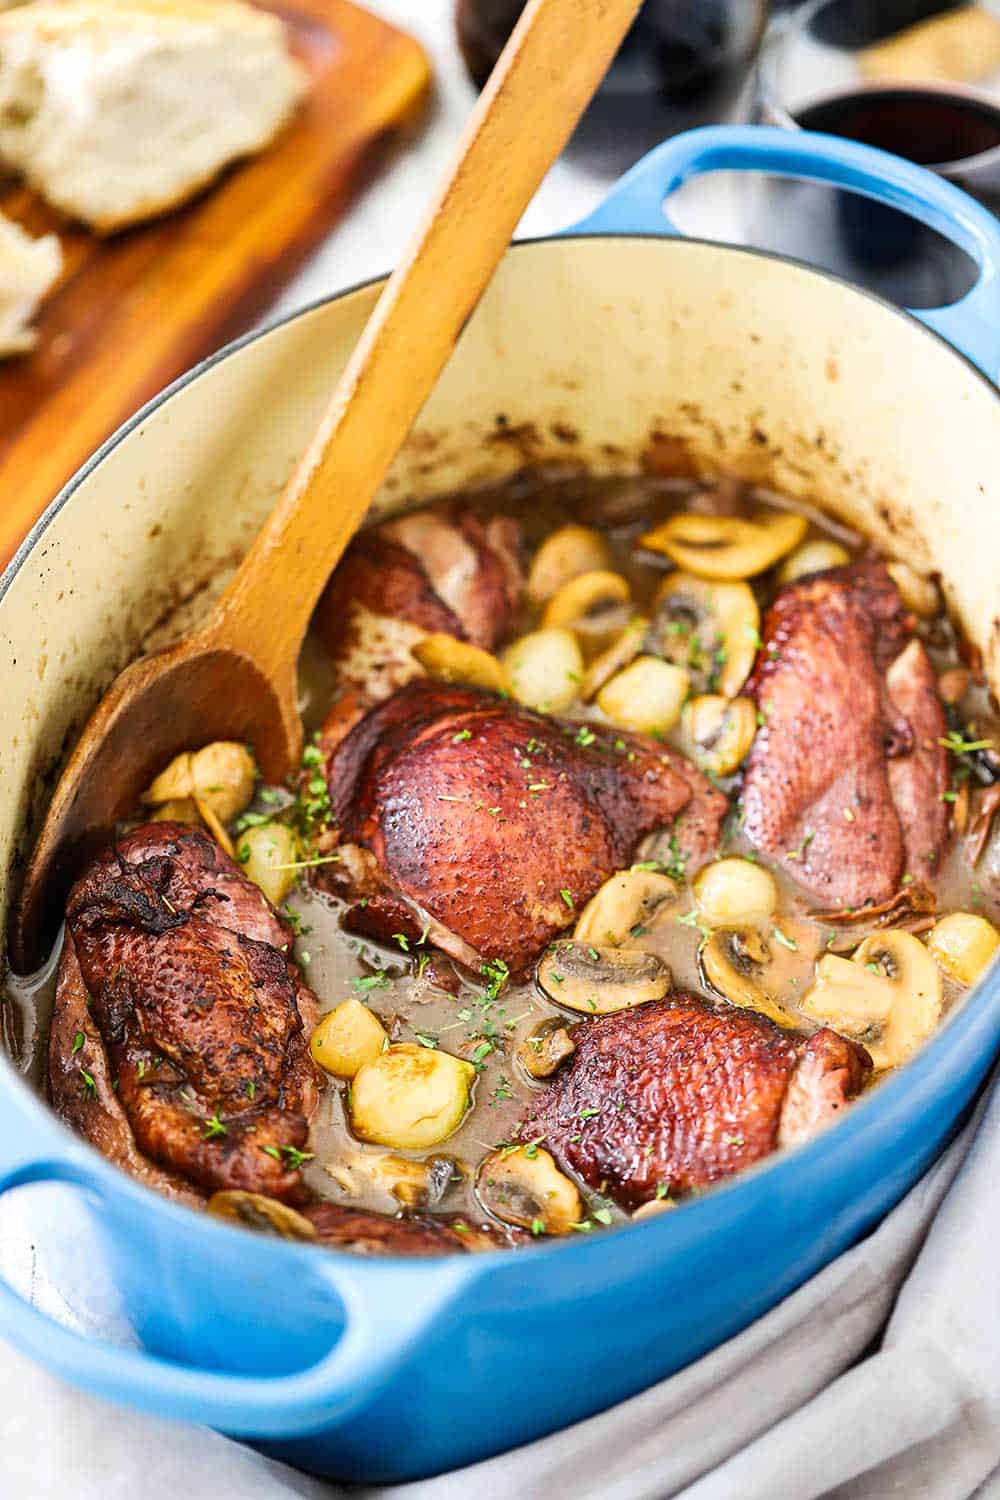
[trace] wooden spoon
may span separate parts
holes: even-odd
[[[296,674],[301,645],[321,590],[362,519],[510,241],[521,215],[597,88],[639,7],[640,0],[530,0],[473,112],[441,190],[382,294],[302,460],[226,592],[197,631],[164,651],[137,660],[116,679],[85,727],[58,784],[28,868],[12,928],[12,957],[21,973],[38,965],[61,917],[63,898],[81,862],[137,803],[141,792],[177,752],[221,738],[252,742],[266,778],[276,782],[289,774],[301,758],[303,731],[297,707]]]

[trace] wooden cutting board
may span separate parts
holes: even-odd
[[[425,54],[415,40],[346,0],[289,0],[270,6],[286,20],[293,50],[310,74],[313,86],[302,112],[272,148],[231,170],[198,200],[163,219],[104,241],[62,221],[33,194],[15,184],[0,188],[0,209],[36,234],[57,230],[64,246],[65,272],[38,317],[39,346],[26,356],[0,361],[0,565],[4,564],[41,512],[79,465],[138,407],[191,365],[251,325],[332,226],[391,139],[417,122],[431,75]]]

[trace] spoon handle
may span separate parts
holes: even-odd
[[[471,116],[452,165],[425,218],[384,289],[310,443],[269,518],[200,635],[202,641],[246,651],[273,681],[289,685],[308,622],[322,589],[369,506],[495,270],[532,195],[568,139],[606,71],[639,8],[639,0],[530,0]]]

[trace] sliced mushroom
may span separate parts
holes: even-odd
[[[850,552],[841,544],[829,539],[816,539],[804,543],[786,558],[778,573],[778,583],[785,585],[805,576],[847,564],[850,560]]]
[[[896,585],[905,608],[921,618],[931,618],[940,611],[941,601],[937,586],[929,579],[922,577],[906,564],[901,562],[889,562],[886,569]]]
[[[618,727],[641,733],[666,733],[677,724],[689,692],[690,681],[686,671],[656,657],[641,655],[608,682],[597,694],[597,705],[610,721]]]
[[[617,614],[630,598],[629,584],[621,574],[605,569],[598,569],[578,575],[562,585],[546,605],[541,618],[542,628],[557,626],[575,628],[588,623],[600,625],[601,617]]]
[[[870,969],[855,961],[836,954],[827,953],[817,963],[814,985],[803,998],[802,1007],[805,1014],[845,1035],[861,1040],[871,1036],[884,1025],[892,1009],[894,996],[890,982],[874,965]]]
[[[614,641],[591,662],[584,676],[580,692],[583,701],[590,702],[604,685],[632,662],[642,649],[649,629],[649,619],[643,616],[635,616],[625,627]]]
[[[585,907],[576,924],[574,935],[575,943],[597,947],[620,946],[632,936],[638,935],[664,910],[678,899],[678,889],[674,881],[662,873],[634,868],[611,876],[599,889]]]
[[[409,1210],[425,1210],[436,1206],[441,1200],[450,1184],[462,1175],[458,1164],[453,1158],[445,1156],[432,1156],[419,1161],[391,1154],[373,1156],[366,1154],[358,1164],[374,1186],[391,1196]]]
[[[745,582],[713,583],[684,572],[673,572],[663,581],[654,599],[647,648],[688,671],[698,693],[716,690],[725,697],[736,697],[753,667],[759,643],[760,612],[751,588]]]
[[[751,699],[744,697],[730,699],[714,694],[706,694],[689,701],[684,710],[684,727],[693,743],[696,761],[702,770],[716,776],[727,776],[736,771],[748,753],[756,733],[756,706]]]
[[[143,795],[141,801],[146,804],[156,806],[170,801],[182,799],[193,799],[194,786],[191,765],[192,756],[190,752],[183,752],[175,757],[155,779]]]
[[[457,1129],[470,1105],[470,1092],[477,1072],[472,1064],[451,1054],[412,1043],[400,1043],[381,1053],[375,1060],[363,1065],[354,1077],[350,1097],[351,1127],[359,1139],[399,1150],[419,1150],[439,1144]]]
[[[576,1051],[575,1044],[565,1027],[548,1019],[535,1029],[518,1048],[517,1056],[526,1073],[533,1079],[549,1078]]]
[[[663,998],[671,988],[670,969],[656,955],[612,946],[601,947],[565,940],[552,945],[545,953],[538,967],[537,977],[540,987],[553,1001],[570,1009],[588,1014],[608,1014]]]
[[[574,1183],[558,1169],[551,1154],[539,1146],[530,1144],[493,1152],[484,1158],[477,1175],[476,1194],[484,1209],[502,1222],[544,1234],[558,1236],[570,1233],[584,1218],[582,1198]]]
[[[791,512],[775,511],[750,519],[682,513],[676,514],[640,539],[644,547],[667,555],[680,567],[701,577],[716,580],[746,579],[766,571],[802,541],[808,526],[806,518]]]
[[[286,1204],[266,1196],[241,1190],[218,1191],[209,1198],[206,1208],[211,1215],[237,1223],[246,1228],[271,1234],[284,1239],[304,1242],[317,1240],[318,1236],[312,1223]]]
[[[757,929],[717,931],[706,939],[698,953],[703,979],[712,989],[735,1005],[756,1011],[784,1028],[796,1028],[801,1024],[794,1015],[768,994],[762,986],[762,977],[771,957],[771,950]]]
[[[288,824],[275,820],[246,829],[238,837],[234,855],[242,865],[246,874],[263,892],[274,905],[280,905],[295,885],[301,868],[300,853],[296,834]]]
[[[612,561],[611,549],[605,538],[596,529],[569,523],[552,532],[540,545],[532,561],[526,587],[528,598],[537,605],[545,604],[569,581],[584,573],[607,569]]]
[[[169,816],[163,809],[169,807],[178,821],[203,823],[228,854],[233,856],[233,845],[224,826],[248,806],[253,797],[257,774],[254,758],[246,746],[236,742],[215,741],[196,752],[185,752],[175,757],[142,796],[143,803],[160,809],[153,819]],[[194,818],[190,813],[192,803],[195,810]]]
[[[955,912],[939,919],[927,937],[927,947],[933,957],[948,977],[963,985],[974,985],[993,961],[1000,946],[1000,933],[992,923],[977,913]]]
[[[326,1072],[344,1079],[352,1079],[365,1064],[375,1061],[388,1046],[388,1036],[379,1018],[358,999],[351,996],[322,1018],[312,1035],[310,1049],[313,1061]]]
[[[817,963],[815,982],[800,1004],[805,1014],[864,1044],[877,1071],[901,1065],[934,1030],[942,1008],[942,981],[930,953],[917,937],[900,929],[869,935],[850,960],[828,953]]]
[[[738,928],[763,927],[769,922],[777,907],[778,893],[773,876],[758,863],[742,858],[730,857],[715,861],[703,867],[694,881],[693,892],[700,917],[710,927]]]
[[[543,712],[559,713],[567,710],[578,697],[584,669],[583,657],[576,639],[570,630],[558,626],[531,632],[517,640],[504,652],[503,663],[512,694],[520,703]]]
[[[486,650],[441,632],[435,632],[426,636],[411,647],[411,654],[427,674],[433,678],[447,682],[468,685],[499,694],[509,693],[510,685],[506,671],[498,659]]]
[[[211,743],[191,755],[192,795],[200,805],[209,807],[222,823],[228,823],[246,808],[253,797],[257,776],[257,768],[252,754],[244,744],[220,741]]]
[[[158,805],[151,816],[151,821],[171,821],[200,826],[201,820],[196,803],[189,797],[169,800]]]

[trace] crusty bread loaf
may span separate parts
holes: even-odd
[[[288,53],[284,28],[278,17],[234,0],[40,0],[0,14],[0,162],[19,172],[59,210],[105,234],[166,211],[192,196],[234,159],[265,147],[289,118],[305,90],[305,75]]]
[[[29,326],[39,302],[60,275],[62,256],[58,239],[54,234],[35,240],[19,226],[0,214],[0,357],[25,351],[33,346],[36,336]]]

